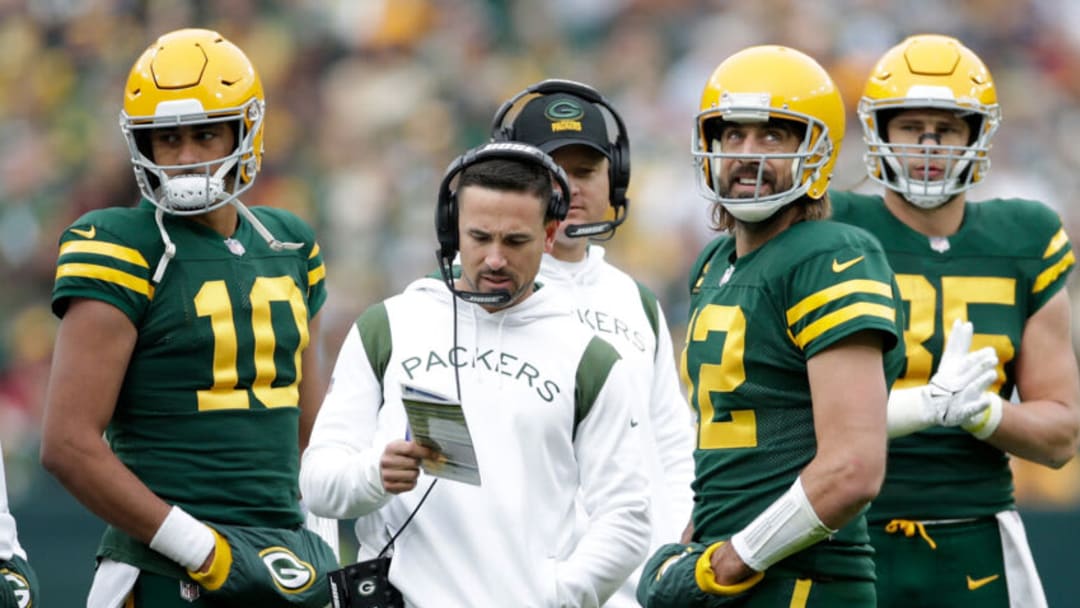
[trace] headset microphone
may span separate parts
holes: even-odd
[[[627,216],[626,209],[629,203],[628,200],[623,206],[615,208],[616,217],[611,220],[593,223],[588,223],[566,226],[564,230],[566,235],[571,238],[585,237],[589,237],[597,241],[606,241],[613,237],[615,229],[625,221]],[[604,235],[606,236],[600,237],[596,235]]]
[[[454,286],[454,278],[452,268],[452,258],[444,257],[441,252],[437,252],[439,268],[444,281],[455,296],[469,303],[484,306],[502,307],[510,302],[512,295],[509,290],[498,290],[491,292],[476,292],[460,290]]]

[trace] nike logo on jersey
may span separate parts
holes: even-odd
[[[832,265],[832,269],[834,273],[839,273],[853,266],[863,260],[865,256],[860,256],[853,259],[842,263],[834,258]]]
[[[636,428],[639,424],[639,422],[635,419],[631,418],[630,423],[631,428]]]
[[[979,579],[972,579],[969,574],[966,578],[967,584],[967,588],[972,591],[976,590],[998,579],[1000,577],[999,573],[994,575]]]
[[[87,239],[91,239],[95,238],[96,234],[96,227],[92,225],[88,230],[85,230],[73,228],[70,231],[77,235],[83,237]]]

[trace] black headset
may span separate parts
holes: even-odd
[[[615,212],[615,220],[591,224],[584,224],[567,228],[567,236],[592,236],[613,231],[626,219],[629,203],[627,193],[630,177],[630,157],[628,133],[622,118],[606,98],[595,89],[583,83],[564,79],[546,79],[523,90],[504,103],[495,114],[491,127],[491,139],[496,142],[515,140],[515,133],[512,125],[505,124],[507,114],[521,99],[529,95],[547,95],[561,93],[574,95],[603,108],[611,115],[617,128],[616,140],[608,143],[607,152],[609,159],[609,201]]]
[[[435,224],[439,247],[437,253],[440,269],[444,279],[452,290],[464,299],[475,303],[490,304],[504,303],[500,293],[488,294],[476,294],[454,290],[451,266],[459,247],[457,191],[451,189],[451,184],[458,175],[471,165],[493,159],[514,160],[539,165],[548,171],[554,178],[558,187],[552,189],[545,216],[561,221],[565,218],[569,210],[571,189],[565,172],[552,158],[540,149],[526,143],[508,142],[490,142],[469,150],[450,163],[440,184],[435,214]]]

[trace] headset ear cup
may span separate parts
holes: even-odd
[[[458,209],[456,192],[450,193],[446,210],[447,218],[447,241],[449,250],[456,254],[459,249],[458,218]]]
[[[568,203],[559,187],[553,187],[552,194],[552,198],[550,206],[550,215],[562,221],[568,213]]]
[[[440,257],[447,258],[453,258],[458,248],[456,194],[447,190],[440,193],[436,214],[436,232],[440,247]]]
[[[556,185],[553,186],[549,210],[550,215],[560,221],[564,220],[568,214],[572,195],[572,190],[569,184],[569,179],[564,171],[553,159],[545,154],[542,163],[543,165],[555,179]]]
[[[611,149],[611,168],[612,172],[611,181],[612,189],[611,204],[616,207],[625,207],[627,203],[627,194],[630,177],[630,159],[627,140],[624,133],[620,133],[616,142]]]

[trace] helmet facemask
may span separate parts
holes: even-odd
[[[195,215],[208,212],[234,201],[251,186],[259,167],[255,148],[256,136],[260,131],[264,114],[262,100],[253,97],[241,107],[215,111],[208,116],[196,99],[180,100],[159,104],[159,116],[149,119],[142,117],[134,118],[121,111],[120,126],[128,144],[136,179],[142,195],[167,213],[178,215]],[[154,129],[204,125],[226,121],[234,133],[236,144],[232,152],[223,157],[204,162],[181,165],[160,165],[155,163],[150,152],[150,131]]]
[[[152,279],[155,284],[161,281],[168,263],[176,255],[176,247],[169,237],[163,218],[165,214],[185,216],[204,214],[231,203],[275,251],[301,249],[304,243],[280,242],[238,198],[252,185],[260,166],[263,149],[262,137],[265,103],[261,82],[251,62],[242,51],[215,31],[195,28],[185,28],[163,35],[146,49],[132,67],[125,86],[124,103],[119,120],[141,194],[156,206],[155,220],[165,246]],[[158,165],[151,154],[151,129],[197,127],[216,123],[229,123],[235,137],[235,146],[229,154],[209,161],[183,165]]]
[[[692,153],[697,170],[699,191],[707,198],[722,205],[735,219],[749,223],[765,221],[785,206],[806,195],[812,185],[820,179],[820,172],[831,159],[832,147],[827,124],[809,115],[752,104],[745,105],[738,103],[741,96],[724,94],[720,107],[699,113],[695,125]],[[789,153],[730,153],[724,151],[719,136],[724,123],[761,124],[776,120],[789,121],[804,132],[797,150]],[[730,197],[723,194],[724,187],[723,164],[726,159],[757,165],[755,192],[751,197]],[[766,163],[771,160],[790,160],[790,188],[762,196],[761,191],[766,179]],[[774,185],[779,182],[777,175],[773,179]],[[762,98],[766,105],[769,101],[767,96]]]
[[[937,208],[973,187],[987,176],[990,168],[989,152],[991,139],[1000,124],[1001,114],[992,77],[980,58],[955,38],[934,34],[921,34],[909,37],[886,52],[872,69],[858,107],[858,112],[867,149],[864,159],[869,177],[899,195],[913,205],[923,209]],[[951,113],[969,123],[970,135],[965,146],[920,143],[900,144],[888,142],[887,125],[891,117],[909,110],[938,110]],[[944,172],[926,170],[933,165],[944,166]],[[913,175],[912,168],[924,176]]]
[[[867,149],[865,161],[870,179],[897,193],[914,206],[924,209],[934,209],[973,187],[986,176],[990,168],[990,140],[999,125],[1000,119],[996,107],[974,107],[940,99],[893,99],[873,101],[865,98],[860,101],[858,112],[862,123]],[[890,143],[887,136],[887,122],[900,112],[913,109],[939,109],[955,113],[966,121],[971,129],[968,145],[946,145],[924,141],[910,144]],[[944,164],[944,174],[938,179],[932,179],[931,166]],[[923,177],[916,177],[912,171],[922,168]]]

